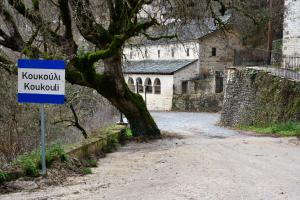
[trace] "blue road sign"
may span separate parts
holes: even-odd
[[[53,104],[65,104],[65,62],[62,60],[34,60],[22,59],[18,61],[18,102],[23,103],[30,103]]]

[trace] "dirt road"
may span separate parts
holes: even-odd
[[[240,133],[215,126],[219,118],[219,114],[185,113],[158,113],[153,113],[161,129],[182,135],[184,139],[167,139],[144,144],[129,144],[99,161],[99,167],[94,169],[92,175],[71,178],[62,186],[51,187],[32,192],[24,192],[0,196],[0,200],[33,199],[82,199],[87,200],[91,199],[128,200],[200,200],[204,199],[211,200],[282,200],[300,200],[300,147],[297,143],[296,139],[260,137],[247,136]]]

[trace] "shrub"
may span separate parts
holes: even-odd
[[[7,179],[8,181],[8,174],[6,172],[0,171],[0,183],[5,182]]]
[[[16,161],[13,164],[21,167],[27,176],[32,176],[34,177],[39,175],[39,169],[41,169],[41,152],[39,151],[33,151],[30,153],[26,153],[18,157]],[[64,162],[68,159],[66,154],[61,144],[57,143],[46,149],[46,164],[48,167],[52,164],[54,160],[59,159]]]
[[[126,138],[129,139],[133,137],[133,133],[131,129],[130,128],[126,128],[125,131]]]
[[[80,169],[81,173],[85,175],[90,174],[92,174],[92,170],[90,168],[84,167]]]
[[[16,162],[13,164],[18,165],[22,168],[26,175],[31,176],[37,176],[39,172],[38,166],[39,166],[40,159],[40,155],[39,152],[34,151],[30,153],[26,153],[18,157]]]
[[[67,161],[68,158],[67,155],[64,150],[61,144],[59,143],[55,143],[57,144],[53,144],[50,148],[47,149],[46,154],[46,162],[49,167],[53,162],[54,160],[59,159],[63,162]]]
[[[97,160],[95,159],[91,159],[87,161],[89,162],[88,163],[90,167],[97,167]]]

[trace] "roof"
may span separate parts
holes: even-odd
[[[213,18],[208,18],[200,22],[195,20],[187,24],[182,22],[171,23],[165,26],[162,26],[149,32],[149,35],[157,36],[168,35],[176,35],[179,37],[171,39],[150,40],[143,38],[140,39],[142,40],[131,41],[131,44],[136,45],[155,45],[165,43],[169,43],[181,41],[181,42],[186,41],[190,41],[197,40],[201,38],[219,30],[221,28],[217,26]],[[230,20],[231,20],[232,16],[231,14],[227,14],[225,15],[220,17],[220,18],[224,24],[229,24]]]
[[[123,67],[123,73],[128,74],[173,74],[177,71],[197,61],[198,60],[192,59],[194,60],[189,59],[191,60],[150,60],[134,61],[130,61],[124,62]]]

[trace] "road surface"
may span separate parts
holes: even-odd
[[[286,138],[256,137],[238,133],[238,132],[215,126],[219,118],[219,114],[197,113],[172,113],[154,112],[153,115],[161,129],[165,131],[178,133],[182,138],[167,139],[140,144],[132,143],[120,148],[117,152],[110,154],[105,158],[100,160],[98,168],[93,168],[93,174],[82,177],[70,177],[64,185],[49,187],[32,192],[24,192],[5,195],[0,196],[0,200],[35,199],[62,199],[69,200],[73,199],[84,200],[94,199],[121,200],[242,200],[300,200],[300,147],[297,143],[296,139]]]

